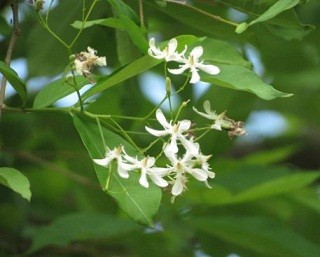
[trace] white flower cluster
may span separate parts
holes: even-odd
[[[161,50],[155,46],[155,39],[151,38],[149,41],[149,47],[148,51],[149,55],[157,59],[164,59],[166,62],[173,61],[181,63],[178,69],[168,69],[169,72],[173,74],[181,74],[189,68],[191,75],[190,83],[196,83],[200,81],[200,76],[198,72],[199,69],[203,71],[212,75],[216,75],[221,72],[217,66],[209,64],[203,64],[203,61],[198,60],[203,54],[203,46],[198,46],[192,49],[189,54],[187,58],[183,55],[187,52],[187,45],[181,53],[176,52],[178,43],[175,38],[171,39],[166,47],[162,50]]]
[[[168,160],[166,167],[159,167],[155,166],[156,158],[148,156],[141,159],[137,157],[132,157],[127,154],[123,146],[116,147],[112,150],[108,149],[104,159],[93,159],[94,162],[107,168],[114,159],[117,163],[117,173],[123,178],[129,178],[129,171],[140,171],[141,175],[138,183],[147,188],[149,187],[148,177],[152,182],[160,187],[166,187],[170,184],[172,187],[171,192],[174,197],[179,195],[185,190],[189,175],[193,176],[196,180],[204,182],[208,186],[207,179],[215,177],[215,173],[211,171],[208,161],[211,156],[206,156],[201,153],[199,144],[193,141],[193,137],[188,137],[188,131],[191,126],[191,122],[188,120],[184,120],[173,123],[172,121],[168,122],[160,109],[156,110],[156,118],[163,128],[163,130],[157,130],[147,127],[145,127],[148,132],[153,135],[159,137],[170,135],[170,139],[169,142],[164,144],[163,151]],[[181,147],[184,151],[181,155],[179,152],[179,147],[181,143],[182,147]]]
[[[106,57],[100,57],[96,55],[97,51],[90,47],[87,47],[87,51],[83,51],[76,55],[76,59],[74,61],[75,71],[80,75],[86,76],[90,76],[91,75],[91,71],[94,65],[101,66],[107,66]]]

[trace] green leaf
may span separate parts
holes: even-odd
[[[98,19],[89,21],[86,21],[83,25],[82,21],[75,21],[70,25],[73,27],[79,29],[83,28],[87,28],[96,25],[100,25],[117,29],[123,30],[125,29],[123,24],[120,19],[111,17],[111,18],[102,19]]]
[[[148,70],[155,66],[159,64],[164,61],[153,58],[153,57],[146,55],[118,69],[108,76],[97,81],[97,84],[95,85],[83,94],[83,98],[87,98],[106,89],[118,84],[128,79]],[[176,38],[178,42],[178,50],[181,51],[184,47],[184,45],[189,44],[193,44],[200,40],[194,36],[188,35],[183,35]],[[161,43],[166,45],[166,42]]]
[[[236,90],[246,91],[254,94],[261,98],[266,100],[270,100],[279,97],[287,97],[292,96],[292,94],[284,93],[279,91],[275,89],[271,86],[265,83],[252,71],[244,67],[237,65],[227,65],[221,64],[217,65],[221,71],[218,75],[213,76],[205,73],[201,76],[201,81],[209,82],[219,86],[230,88]]]
[[[275,3],[268,9],[262,14],[257,18],[249,23],[248,25],[250,26],[255,24],[261,22],[268,20],[274,17],[284,11],[292,8],[298,4],[300,0],[280,0]]]
[[[270,219],[261,217],[245,217],[233,216],[217,217],[212,216],[208,217],[198,217],[189,221],[193,227],[197,228],[200,233],[207,233],[225,241],[244,247],[264,256],[281,257],[285,256],[296,257],[304,257],[317,256],[320,251],[320,247],[304,238],[289,228],[284,226],[280,223]]]
[[[32,229],[31,231],[32,245],[28,252],[31,253],[36,251],[48,245],[65,246],[75,241],[93,240],[102,239],[108,239],[114,237],[118,237],[138,229],[140,227],[129,221],[118,218],[118,217],[105,214],[95,213],[71,213],[54,220],[50,225]]]
[[[124,15],[120,15],[120,19],[122,22],[126,31],[130,37],[133,43],[139,48],[141,52],[146,53],[147,53],[148,45],[148,43],[145,36],[140,28],[130,19],[126,16]]]
[[[271,180],[261,184],[252,187],[245,190],[226,200],[226,203],[236,203],[252,201],[285,193],[300,189],[308,185],[313,182],[320,177],[320,172],[304,172],[300,173],[292,174]]]
[[[23,101],[23,103],[25,103],[27,96],[26,84],[25,83],[11,67],[4,62],[0,61],[0,73],[9,81],[12,86],[17,92],[20,96]]]
[[[19,194],[24,198],[30,201],[31,197],[30,184],[28,179],[22,173],[15,169],[6,167],[2,167],[1,169],[0,167],[0,183],[6,186]]]
[[[251,1],[246,1],[245,3],[241,0],[218,0],[222,3],[238,10],[249,15],[255,19],[247,23],[243,23],[239,24],[236,30],[239,33],[243,32],[246,28],[259,22],[263,21],[263,25],[267,27],[269,31],[280,37],[290,40],[293,39],[301,39],[311,31],[314,27],[309,25],[301,24],[298,18],[294,9],[291,9],[299,3],[299,0],[273,0]]]
[[[94,167],[101,186],[108,194],[115,198],[121,208],[130,215],[131,218],[137,222],[150,226],[152,226],[152,218],[158,210],[160,203],[162,194],[160,188],[151,183],[149,188],[142,187],[139,183],[139,174],[132,172],[128,179],[120,178],[114,167],[110,169],[94,164]],[[105,154],[105,147],[102,142],[100,133],[97,124],[87,121],[82,120],[76,116],[73,116],[74,124],[80,136],[92,159],[97,158],[103,158]],[[138,155],[138,152],[127,142],[121,137],[105,128],[102,128],[104,139],[110,149],[123,145],[128,153],[131,155]]]
[[[131,7],[122,1],[116,0],[107,0],[113,8],[113,10],[118,17],[121,15],[127,16],[130,19],[135,23],[138,24],[140,23],[140,20],[138,16]]]
[[[224,41],[214,39],[210,38],[206,38],[198,44],[202,46],[204,50],[203,56],[201,57],[205,62],[209,61],[209,62],[225,64],[230,64],[243,66],[249,68],[253,67],[252,66],[252,65],[249,61],[245,60],[241,54],[240,53],[235,47],[228,43]]]
[[[76,92],[75,91],[74,87],[69,84],[74,84],[74,81],[72,77],[68,77],[66,78],[61,78],[54,81],[50,83],[40,90],[36,96],[33,104],[33,108],[44,108],[49,106],[57,101],[62,98],[74,92]],[[76,76],[75,78],[77,87],[79,89],[86,85],[90,83],[87,78],[86,78],[82,76]]]

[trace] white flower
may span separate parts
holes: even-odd
[[[123,156],[130,164],[125,164],[124,167],[129,170],[136,170],[136,169],[140,170],[141,174],[139,181],[140,184],[146,188],[150,187],[149,186],[149,183],[147,179],[147,174],[151,180],[157,185],[161,187],[166,187],[168,184],[168,182],[162,178],[166,175],[167,175],[167,170],[166,168],[162,168],[154,167],[155,162],[155,158],[153,157],[146,157],[141,160],[136,159],[138,158],[133,158],[128,155]]]
[[[218,115],[213,111],[211,109],[211,105],[209,101],[207,100],[206,100],[203,105],[203,107],[206,113],[201,112],[196,109],[197,108],[193,107],[193,110],[201,116],[208,119],[213,120],[214,122],[211,126],[212,129],[221,130],[223,130],[222,129],[221,125],[223,124],[225,115],[225,112],[222,113]]]
[[[184,120],[180,121],[177,123],[172,125],[172,121],[168,122],[167,121],[164,115],[160,109],[159,108],[156,112],[156,117],[158,121],[162,126],[165,130],[156,130],[145,126],[145,129],[151,134],[155,136],[159,137],[167,135],[171,135],[170,142],[166,149],[171,152],[176,153],[178,152],[177,140],[179,140],[182,144],[184,148],[188,151],[193,154],[197,154],[198,150],[194,144],[189,140],[186,137],[183,133],[188,131],[191,126],[191,121],[189,120]]]
[[[113,160],[116,160],[117,164],[117,171],[119,175],[123,178],[127,178],[129,177],[128,170],[125,165],[126,165],[123,160],[122,157],[122,152],[126,153],[125,152],[123,146],[119,146],[111,150],[108,147],[105,156],[105,158],[101,159],[93,159],[94,162],[99,165],[106,167],[108,167]]]
[[[220,69],[216,66],[215,65],[203,64],[203,61],[199,61],[199,58],[202,56],[203,52],[203,48],[200,46],[196,46],[190,53],[188,59],[183,59],[178,62],[181,62],[185,64],[180,65],[178,69],[168,69],[169,72],[173,74],[182,74],[185,70],[190,69],[192,75],[191,78],[190,83],[196,83],[200,81],[200,76],[198,73],[198,69],[202,70],[203,71],[212,75],[217,75],[220,71]]]
[[[76,55],[76,59],[74,60],[75,70],[79,75],[82,75],[87,76],[91,75],[91,71],[94,65],[101,66],[107,66],[106,57],[98,57],[96,54],[97,51],[90,47],[87,47],[87,52],[83,51]]]
[[[165,148],[164,152],[166,156],[170,161],[171,163],[172,164],[167,167],[169,174],[173,174],[174,178],[173,186],[172,189],[171,193],[175,196],[179,195],[183,192],[186,187],[186,182],[188,181],[186,175],[187,174],[189,174],[199,181],[206,181],[208,177],[208,175],[206,171],[200,168],[196,168],[193,164],[194,162],[192,158],[193,158],[193,154],[187,151],[183,157],[184,158],[178,158],[176,154],[171,151],[166,150]]]
[[[181,53],[179,53],[176,51],[178,43],[176,39],[175,38],[171,39],[166,47],[162,50],[161,50],[155,46],[155,38],[150,38],[149,43],[149,45],[148,54],[153,57],[157,59],[165,59],[167,62],[172,61],[177,61],[182,60],[184,54],[186,50],[186,45],[185,48]]]

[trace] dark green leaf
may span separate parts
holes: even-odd
[[[147,189],[141,186],[138,181],[139,174],[131,173],[128,179],[121,178],[113,168],[111,169],[94,164],[94,167],[102,189],[115,198],[119,204],[120,207],[129,214],[131,218],[137,222],[150,226],[152,226],[152,218],[158,210],[161,199],[161,192],[160,188],[151,183],[149,188]],[[76,116],[73,116],[74,124],[80,136],[92,159],[97,158],[103,158],[105,154],[105,147],[102,142],[100,133],[97,124],[89,122],[84,122]],[[110,149],[123,145],[128,153],[134,155],[138,155],[138,152],[127,142],[121,137],[105,128],[102,128],[104,139]]]
[[[267,218],[257,217],[243,217],[235,216],[215,217],[212,216],[208,217],[198,217],[189,221],[191,224],[201,232],[199,233],[205,232],[221,239],[249,249],[258,254],[265,256],[284,257],[282,256],[299,257],[304,257],[317,256],[320,251],[320,247],[304,238],[292,230],[284,226],[280,223]]]
[[[27,96],[27,92],[25,83],[18,75],[13,69],[4,62],[0,61],[0,73],[2,73],[5,78],[9,81],[12,86],[17,92],[20,96],[24,103],[26,100]]]
[[[70,85],[74,85],[74,81],[72,77],[69,77],[65,78],[61,78],[54,81],[45,86],[44,88],[40,90],[36,96],[33,104],[33,108],[44,108],[49,106],[54,103],[58,100],[74,92],[75,92],[75,88]],[[76,77],[75,78],[77,87],[79,89],[86,85],[90,83],[87,78],[86,78],[82,76],[78,76]]]
[[[140,21],[138,16],[131,7],[122,1],[116,0],[107,0],[113,8],[114,11],[117,17],[118,17],[121,15],[127,16],[130,20],[131,19],[134,23],[139,24]]]
[[[48,245],[65,246],[75,241],[80,241],[98,239],[107,239],[113,237],[118,237],[137,229],[140,227],[129,221],[105,214],[93,213],[73,213],[61,217],[52,222],[50,225],[36,228],[31,231],[31,234],[33,241],[32,245],[28,252],[29,253],[34,252]]]
[[[6,186],[19,194],[24,198],[30,201],[31,197],[30,184],[28,179],[22,173],[15,169],[6,167],[2,167],[1,169],[0,167],[0,183]]]
[[[212,76],[213,75],[203,74],[200,79],[203,81],[212,83],[216,85],[233,89],[238,90],[246,91],[254,94],[263,99],[267,100],[271,100],[278,97],[288,97],[293,95],[291,94],[284,93],[275,89],[271,86],[265,83],[252,71],[248,69],[238,65],[225,65],[221,64],[217,65],[221,71],[218,75]]]

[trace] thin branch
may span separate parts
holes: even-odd
[[[139,9],[140,21],[141,27],[144,27],[144,15],[143,4],[143,0],[139,0]]]
[[[12,18],[13,24],[13,30],[9,43],[5,59],[5,62],[9,65],[10,65],[14,48],[15,45],[18,37],[19,37],[20,33],[19,21],[18,14],[18,0],[12,0],[11,5],[13,16],[13,20]],[[5,77],[3,75],[0,88],[0,123],[1,121],[1,114],[4,100],[7,81]]]

